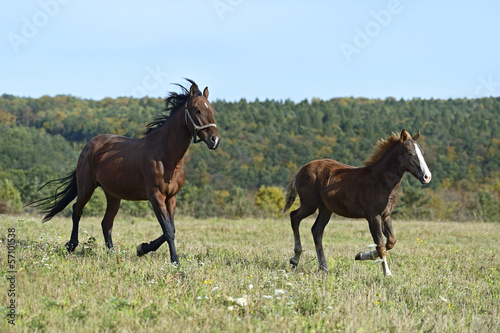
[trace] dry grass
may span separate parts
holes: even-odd
[[[305,252],[297,269],[291,269],[287,263],[293,252],[293,239],[288,220],[197,220],[179,217],[177,221],[177,247],[182,266],[176,268],[169,263],[168,247],[164,245],[157,252],[138,258],[134,248],[140,243],[157,237],[161,230],[154,220],[143,221],[128,217],[119,217],[114,228],[115,253],[110,254],[105,250],[99,220],[83,218],[80,230],[80,244],[75,253],[69,256],[63,247],[70,235],[71,223],[69,219],[57,218],[46,224],[29,217],[23,218],[1,215],[0,220],[0,238],[6,243],[8,228],[16,228],[16,302],[18,312],[14,327],[4,319],[0,324],[0,331],[101,332],[221,332],[377,332],[381,331],[400,332],[498,332],[500,320],[500,248],[498,240],[500,224],[472,223],[394,222],[398,243],[389,256],[389,265],[394,277],[385,279],[379,264],[353,261],[355,254],[372,242],[366,221],[331,221],[325,232],[325,250],[331,270],[329,275],[318,272],[310,229],[313,220],[304,221],[301,228]],[[1,310],[8,314],[8,280],[2,279]],[[3,274],[7,274],[7,250],[4,246]]]

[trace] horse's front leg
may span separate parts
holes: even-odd
[[[386,245],[384,241],[384,233],[382,225],[382,220],[380,216],[376,216],[368,219],[370,231],[376,247],[376,249],[368,252],[361,252],[356,255],[355,260],[374,260],[378,258],[382,258],[382,267],[384,276],[388,276],[392,275],[389,269],[386,258],[387,250]]]
[[[169,227],[166,229],[171,233],[171,237],[167,237],[167,242],[169,246],[169,249],[171,257],[171,262],[176,264],[179,265],[179,259],[177,254],[174,240],[175,238],[175,233],[174,214],[176,206],[176,197],[174,196],[172,197],[166,201],[167,211],[169,218]]]
[[[172,263],[178,264],[179,261],[175,246],[175,230],[173,220],[173,214],[171,217],[167,209],[166,196],[161,193],[156,193],[150,200],[154,211],[162,229],[162,235],[158,238],[149,243],[142,243],[137,248],[137,255],[141,256],[151,251],[155,251],[166,241],[169,246],[170,254]]]

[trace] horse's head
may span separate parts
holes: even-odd
[[[217,129],[217,125],[215,124],[214,115],[215,111],[208,100],[209,91],[207,86],[204,90],[202,94],[197,85],[191,81],[192,85],[190,89],[190,95],[186,103],[185,108],[186,123],[193,136],[193,143],[204,141],[209,149],[216,149],[220,142],[220,135]]]
[[[416,178],[423,184],[426,184],[430,182],[432,177],[431,173],[425,161],[423,156],[423,152],[419,146],[416,141],[418,140],[420,131],[412,138],[410,134],[403,129],[400,136],[400,140],[402,149],[399,159],[402,163],[403,169],[412,174]]]

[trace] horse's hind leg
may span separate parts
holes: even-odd
[[[290,258],[290,263],[294,268],[298,265],[300,258],[302,252],[303,252],[301,244],[300,231],[299,232],[300,223],[303,219],[313,214],[317,208],[316,206],[308,206],[301,203],[301,206],[296,210],[290,213],[291,220],[291,224],[294,236],[294,257]]]
[[[105,242],[106,245],[109,250],[113,250],[112,235],[112,231],[114,219],[120,207],[120,199],[112,196],[107,192],[105,191],[106,196],[107,204],[106,210],[101,224]]]
[[[317,254],[319,269],[328,272],[328,265],[324,254],[322,241],[324,230],[329,221],[330,217],[331,217],[332,213],[324,204],[321,204],[319,208],[319,213],[317,218],[311,229],[313,236],[314,241]]]
[[[73,207],[73,211],[72,216],[73,226],[70,240],[65,245],[66,248],[70,253],[74,251],[77,245],[79,244],[78,237],[79,222],[83,213],[83,209],[84,207],[90,199],[96,187],[91,184],[87,184],[81,185],[82,182],[78,182],[78,193],[76,201]]]

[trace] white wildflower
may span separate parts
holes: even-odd
[[[282,295],[286,293],[286,291],[281,289],[275,289],[274,292],[274,296],[278,296]]]

